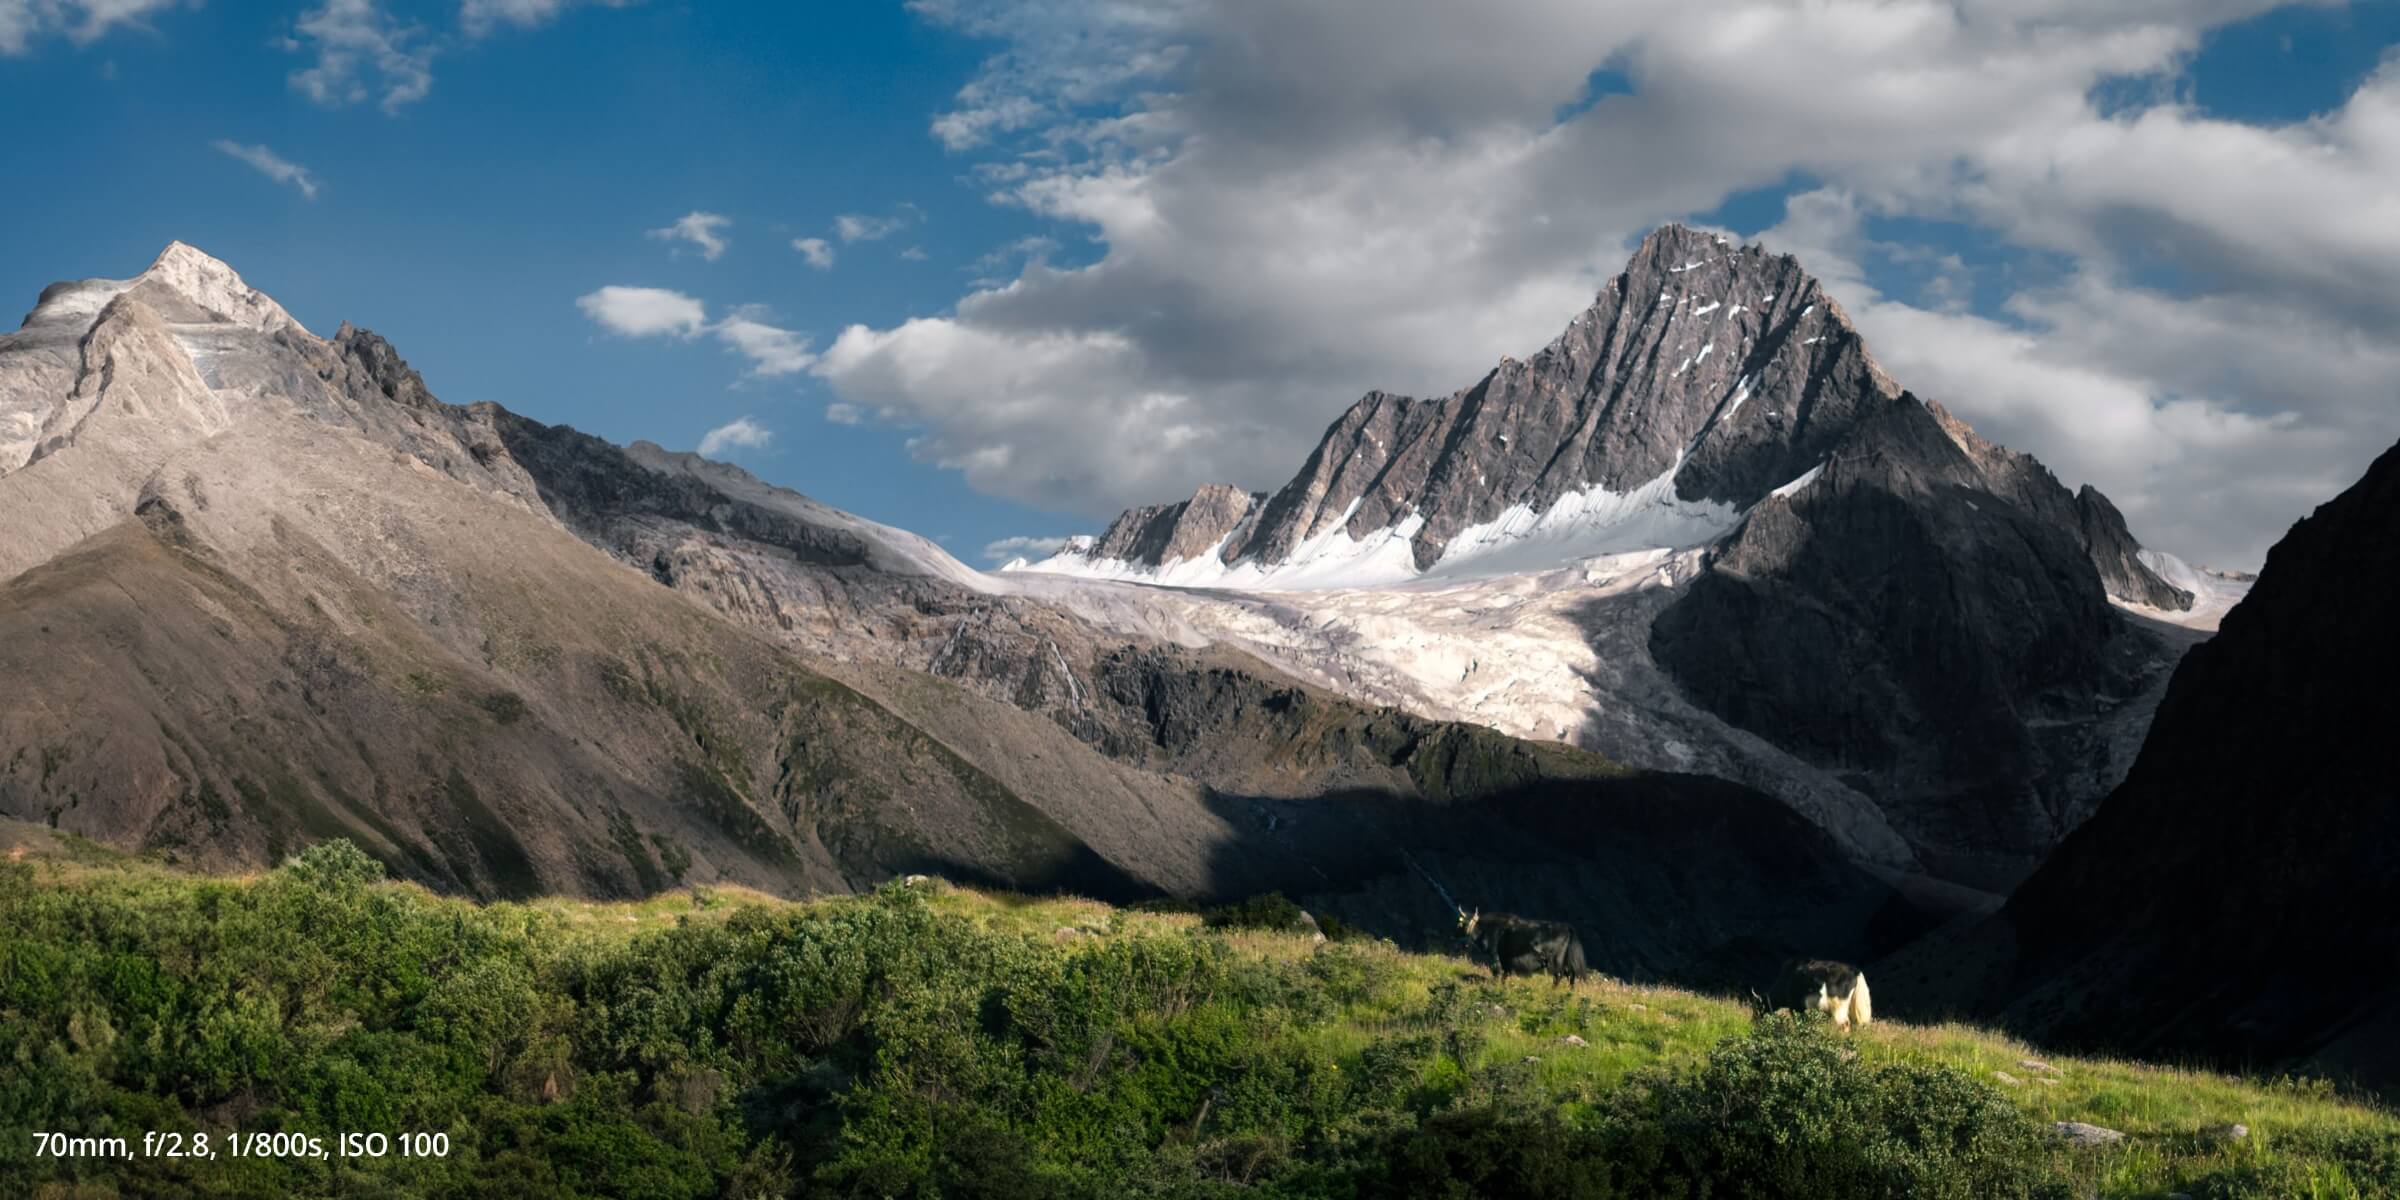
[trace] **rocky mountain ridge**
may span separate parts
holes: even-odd
[[[1260,504],[1189,503],[1126,513],[1105,536],[1023,572],[1258,592],[1297,610],[1353,607],[1347,593],[1547,570],[1614,576],[1641,554],[1698,553],[1696,572],[1661,568],[1654,585],[1593,598],[1578,619],[1624,661],[1623,628],[1644,627],[1629,683],[1654,669],[1697,706],[1840,781],[1854,801],[1788,795],[1837,826],[1836,809],[1873,808],[1937,874],[2004,893],[2120,779],[2145,714],[2188,635],[2135,623],[2118,612],[2191,613],[2196,594],[2161,577],[2112,504],[2094,488],[2070,491],[2033,457],[1988,441],[1947,410],[1904,390],[1879,367],[1834,298],[1792,258],[1676,225],[1657,230],[1556,341],[1528,360],[1507,359],[1475,385],[1438,401],[1371,393],[1334,422],[1294,479]],[[1594,715],[1568,736],[1599,739],[1612,727],[1594,665]],[[1607,752],[1644,754],[1619,740]]]
[[[1497,904],[1532,905],[1607,930],[1625,973],[1677,974],[1758,955],[1756,938],[1866,949],[1913,925],[1920,906],[1850,863],[1836,845],[1766,795],[1719,781],[1629,770],[1586,752],[1383,709],[1296,684],[1256,660],[1111,628],[963,568],[927,542],[762,484],[737,469],[644,445],[623,448],[486,405],[447,406],[382,338],[348,325],[317,339],[217,264],[171,252],[132,284],[54,289],[30,336],[0,344],[0,391],[48,433],[1,481],[0,648],[0,815],[204,866],[256,866],[321,837],[348,837],[410,879],[479,895],[628,894],[717,879],[789,893],[857,888],[908,870],[1031,890],[1224,899],[1276,887],[1412,940],[1444,931],[1449,917],[1410,859]],[[1671,929],[1624,921],[1647,906],[1689,914]]]
[[[1657,229],[1566,330],[1530,359],[1505,358],[1478,383],[1437,401],[1371,392],[1334,421],[1294,478],[1260,503],[1230,503],[1247,493],[1213,484],[1182,503],[1127,511],[1102,536],[1031,568],[1136,578],[1204,558],[1247,573],[1182,571],[1160,581],[1272,586],[1285,577],[1309,586],[1391,582],[1445,563],[1457,565],[1546,532],[1560,544],[1557,562],[1620,550],[1705,544],[1726,532],[1742,512],[1815,469],[1901,388],[1877,364],[1837,301],[1792,257],[1675,224]],[[2069,493],[2033,458],[1992,444],[1938,408],[1940,424],[1979,467],[1986,487],[2077,531],[2110,593],[2160,609],[2188,608],[2191,599],[2150,571],[2116,509],[2095,490]],[[1405,544],[1405,557],[1390,567],[1312,577],[1285,568],[1380,541]]]

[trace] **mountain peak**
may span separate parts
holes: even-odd
[[[202,317],[272,333],[286,329],[304,331],[299,324],[271,298],[247,284],[231,266],[185,242],[172,240],[143,273],[131,282],[134,290],[151,284],[197,307]],[[175,317],[187,319],[195,314],[175,313]]]
[[[1635,257],[1640,257],[1642,253],[1659,249],[1692,248],[1710,248],[1731,249],[1734,245],[1733,241],[1719,232],[1698,228],[1678,222],[1668,222],[1655,228],[1643,238]]]
[[[170,241],[156,257],[148,270],[157,271],[163,268],[180,268],[217,273],[238,279],[238,276],[228,264],[184,241],[176,239]]]
[[[1202,586],[1357,586],[1409,578],[1431,570],[1517,570],[1634,550],[1691,548],[1725,535],[1744,511],[1810,475],[1905,393],[1874,359],[1842,307],[1796,258],[1710,230],[1672,223],[1651,230],[1623,267],[1555,339],[1528,358],[1505,356],[1478,382],[1444,398],[1416,399],[1372,391],[1331,423],[1295,478],[1267,497],[1215,487],[1182,502],[1129,509],[1088,545],[1073,546],[1034,568]],[[2078,537],[2091,552],[2112,595],[2165,611],[2189,608],[2190,596],[2157,580],[2113,507],[2098,499],[2079,502],[2034,460],[1986,440],[1936,404],[1924,428],[1940,431],[1988,486]]]

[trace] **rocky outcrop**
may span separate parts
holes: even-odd
[[[616,446],[564,426],[549,426],[506,412],[496,414],[495,425],[510,456],[535,480],[545,505],[571,528],[637,561],[635,530],[659,523],[677,530],[694,530],[769,546],[802,563],[833,566],[862,565],[868,558],[866,542],[851,533],[736,500],[692,475],[651,470]],[[641,564],[655,573],[669,570],[669,560],[656,552]]]
[[[2044,465],[2032,456],[1989,441],[1936,402],[1926,405],[1939,425],[1974,466],[1983,486],[2051,527],[2072,530],[2109,596],[2151,608],[2178,611],[2191,608],[2194,595],[2165,581],[2140,559],[2142,548],[2132,536],[2120,512],[2106,496],[2087,483],[2077,492],[2069,492]]]
[[[2220,634],[2183,658],[2131,774],[1986,926],[1912,955],[1921,993],[1947,998],[1929,1006],[1995,1019],[2044,1042],[2154,1057],[2202,1056],[2255,1069],[2290,1065],[2400,1087],[2400,926],[2380,916],[2400,909],[2400,791],[2378,733],[2400,723],[2400,626],[2375,602],[2400,575],[2400,447],[2391,449],[2355,485],[2299,522],[2273,550],[2248,597],[2225,617]]]
[[[1245,527],[1245,520],[1263,497],[1228,486],[1211,484],[1200,487],[1191,499],[1169,505],[1128,509],[1097,539],[1089,552],[1096,557],[1162,565],[1197,558],[1214,552]]]
[[[2075,495],[2077,519],[2086,550],[2109,596],[2158,610],[2183,611],[2193,607],[2195,594],[2166,581],[2142,560],[2142,546],[2133,538],[2120,512],[2105,495],[2087,483]]]
[[[56,283],[45,289],[16,332],[0,336],[0,353],[11,369],[0,373],[0,474],[5,474],[69,440],[110,375],[104,364],[132,330],[146,330],[135,341],[163,342],[218,326],[265,335],[306,333],[276,302],[250,287],[222,263],[181,242],[171,243],[143,273],[126,280],[92,279]],[[154,359],[150,368],[197,373],[187,356],[177,351]],[[193,393],[207,398],[210,388],[195,378],[191,387],[178,389],[187,405]],[[148,392],[155,402],[166,398],[158,389],[127,388],[127,396]],[[103,311],[117,305],[114,321],[102,321]],[[89,342],[107,326],[97,351]]]

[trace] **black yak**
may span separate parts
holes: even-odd
[[[1554,986],[1564,978],[1572,989],[1589,970],[1580,940],[1571,927],[1562,923],[1538,921],[1501,913],[1483,914],[1478,910],[1459,913],[1459,926],[1472,949],[1490,957],[1494,976],[1549,974]]]
[[[1872,1021],[1871,995],[1863,972],[1848,964],[1826,960],[1796,961],[1787,965],[1760,1006],[1766,1010],[1820,1011],[1830,1016],[1837,1027],[1865,1026]]]

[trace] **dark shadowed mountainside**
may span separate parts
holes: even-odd
[[[1909,394],[1883,399],[1805,484],[1764,499],[1709,556],[1709,569],[1651,625],[1651,652],[1698,702],[1838,773],[1881,801],[1884,812],[1934,872],[2003,892],[2082,819],[2106,783],[2108,716],[2137,696],[2160,665],[2159,647],[2114,610],[2076,532],[2072,496],[2043,473],[2023,490],[1976,450],[1990,447]],[[2048,519],[2040,500],[2019,500],[2020,490],[2059,503],[2066,519]]]
[[[2380,598],[2400,576],[2400,447],[2394,448],[2351,488],[2297,524],[2271,552],[2251,594],[2225,618],[2219,635],[2183,659],[2130,776],[1989,923],[1906,954],[1899,964],[1925,1007],[1989,1016],[2031,1037],[2152,1057],[2194,1055],[2261,1068],[2300,1066],[2400,1087],[2400,885],[2400,780],[2382,736],[2399,722],[2400,628]]]

